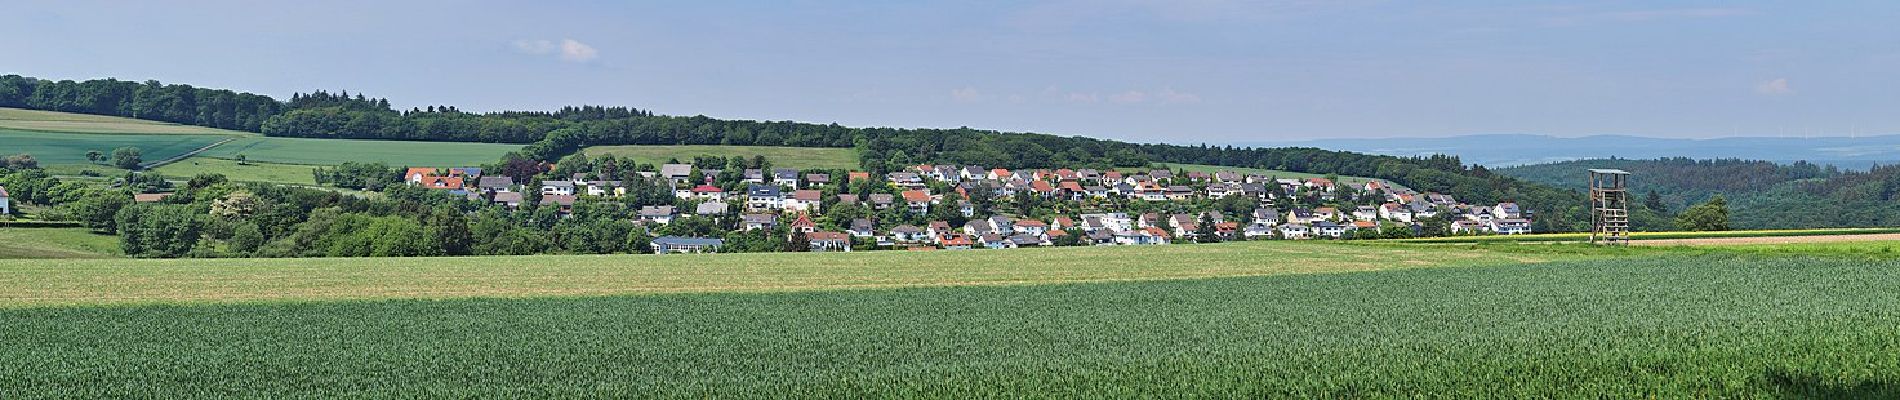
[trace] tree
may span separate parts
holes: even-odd
[[[22,153],[8,156],[0,160],[0,168],[20,170],[37,169],[39,168],[36,158],[29,154]]]
[[[1685,210],[1677,217],[1676,222],[1678,229],[1693,231],[1721,231],[1729,229],[1729,211],[1724,198],[1720,195],[1717,195],[1705,203],[1693,206]]]
[[[1196,240],[1200,243],[1217,243],[1221,241],[1215,221],[1208,215],[1204,214],[1197,225]]]
[[[104,161],[106,157],[101,151],[97,150],[89,150],[86,154],[88,161],[94,163],[98,163]]]
[[[462,212],[451,207],[437,207],[428,217],[425,225],[426,231],[440,240],[441,253],[447,255],[468,255],[473,253],[473,241],[467,217]]]
[[[1660,195],[1656,191],[1652,190],[1645,195],[1644,206],[1650,210],[1659,213],[1667,213],[1666,207]]]
[[[138,169],[143,162],[141,150],[137,147],[120,147],[112,152],[111,159],[114,166],[125,169]]]

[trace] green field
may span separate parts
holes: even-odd
[[[253,133],[118,117],[6,108],[0,108],[0,130],[13,130],[70,133],[160,134],[215,135],[253,136],[258,134]]]
[[[171,177],[188,178],[199,174],[210,173],[222,174],[232,181],[247,182],[263,182],[302,185],[315,185],[312,171],[318,167],[309,165],[282,164],[259,162],[247,162],[242,165],[233,160],[204,157],[193,157],[157,168],[154,172]]]
[[[1900,392],[1900,260],[1874,258],[1640,252],[1542,263],[1456,263],[1459,267],[1173,280],[754,293],[692,293],[594,297],[163,304],[126,306],[46,306],[39,291],[5,301],[29,306],[0,312],[0,398],[75,397],[307,397],[388,398],[445,397],[546,398],[578,397],[1065,398],[1081,397],[1370,398],[1894,398]],[[499,281],[560,287],[565,277],[655,282],[723,275],[739,290],[759,289],[759,282],[833,282],[875,268],[906,268],[908,257],[953,257],[963,262],[904,272],[940,285],[963,281],[967,269],[1051,268],[1028,262],[1056,251],[997,251],[950,254],[760,255],[767,259],[653,256],[669,264],[640,262],[638,257],[598,257],[617,268],[570,268],[584,259],[569,257],[496,258],[500,264],[455,268],[469,259],[71,262],[64,266],[0,263],[0,284],[22,286],[98,275],[84,296],[103,299],[159,282],[245,291],[260,285],[308,286],[349,293],[363,274],[427,262],[449,281],[477,281],[523,269],[550,272],[540,279],[517,276]],[[1305,265],[1313,260],[1364,254],[1383,265],[1455,254],[1390,246],[1251,244],[1179,247],[1258,250],[1251,264]],[[1196,258],[1147,258],[1119,249],[1085,248],[1043,261],[1091,272],[1102,259],[1141,259],[1100,268],[1121,272],[1128,264],[1193,272]],[[272,276],[242,285],[216,279],[225,275]],[[1539,246],[1537,254],[1585,247]],[[741,261],[779,260],[759,267]],[[396,278],[377,285],[407,285]],[[438,298],[426,292],[400,296]]]
[[[88,164],[86,157],[87,151],[96,150],[108,155],[115,149],[121,147],[139,147],[146,162],[156,161],[182,154],[227,138],[229,136],[173,134],[153,135],[129,134],[89,134],[61,133],[0,129],[0,156],[23,153],[32,155],[43,165],[74,164]],[[99,166],[100,169],[113,169],[108,166]]]
[[[111,258],[120,256],[118,236],[92,234],[86,228],[0,228],[0,259],[60,259],[83,258]],[[45,261],[21,261],[29,263],[56,265],[57,263]],[[30,279],[20,283],[27,284],[33,283]]]
[[[1212,165],[1165,163],[1160,163],[1163,167],[1190,172],[1210,172],[1231,171],[1246,174],[1257,174],[1280,178],[1304,179],[1309,178],[1325,178],[1327,174],[1306,173],[1267,169],[1232,167]],[[1380,179],[1351,176],[1339,176],[1340,184],[1355,185],[1361,185],[1367,182]],[[1397,185],[1387,181],[1387,184]]]
[[[264,137],[242,138],[207,151],[200,156],[230,159],[242,154],[247,160],[285,164],[332,165],[348,162],[380,162],[395,166],[421,166],[452,167],[471,166],[499,161],[505,153],[519,149],[521,145],[479,143],[400,141]]]
[[[359,299],[571,296],[624,294],[789,291],[960,285],[998,285],[1197,278],[1379,270],[1452,265],[1492,265],[1600,256],[1576,254],[1480,251],[1444,246],[1360,246],[1326,243],[1254,242],[1211,245],[1143,247],[1082,247],[956,252],[864,252],[845,254],[731,254],[675,256],[626,255],[572,255],[452,258],[95,260],[52,263],[30,260],[0,260],[0,308],[114,304],[233,302],[268,300],[310,301]]]
[[[856,149],[844,148],[816,148],[794,147],[687,145],[677,146],[660,146],[634,145],[630,146],[597,146],[585,148],[582,153],[589,156],[608,155],[634,158],[637,162],[658,164],[674,158],[690,163],[695,156],[745,157],[749,159],[755,156],[765,156],[775,168],[819,169],[840,169],[851,170],[858,169],[860,165]]]
[[[1807,236],[1855,235],[1900,233],[1900,228],[1826,228],[1820,229],[1771,230],[1700,231],[1630,232],[1631,241],[1677,239]],[[1550,242],[1583,242],[1589,239],[1590,233],[1552,233],[1546,234],[1469,236],[1456,236],[1390,240],[1386,242],[1453,244],[1484,243],[1503,243],[1516,242],[1527,243]]]

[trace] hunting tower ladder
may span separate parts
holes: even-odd
[[[1627,245],[1629,240],[1628,201],[1626,184],[1629,173],[1618,169],[1589,169],[1590,196],[1593,224],[1593,228],[1590,238],[1591,244]]]

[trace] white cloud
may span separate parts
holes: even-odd
[[[1766,95],[1781,95],[1794,93],[1794,89],[1790,85],[1787,78],[1779,78],[1759,83],[1755,87],[1755,92]]]
[[[591,60],[598,57],[598,51],[594,48],[588,45],[572,39],[563,39],[560,48],[560,59],[573,62],[583,62]]]
[[[1108,96],[1109,100],[1116,103],[1138,103],[1146,101],[1148,96],[1145,92],[1134,90],[1128,91]]]
[[[513,45],[517,51],[527,54],[540,55],[557,54],[559,59],[570,62],[584,62],[592,60],[598,57],[598,50],[587,44],[571,39],[563,39],[558,43],[550,40],[540,39],[523,39],[514,41]]]
[[[1155,95],[1163,104],[1184,104],[1199,103],[1203,100],[1199,96],[1191,93],[1177,91],[1170,87],[1165,87]]]
[[[951,98],[955,101],[961,103],[973,103],[981,101],[983,98],[980,92],[976,89],[972,87],[963,87],[965,88],[954,89],[950,91]]]
[[[1065,100],[1072,103],[1096,103],[1100,101],[1100,97],[1095,94],[1091,93],[1071,92],[1066,95]]]

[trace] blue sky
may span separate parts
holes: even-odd
[[[1479,133],[1614,134],[1677,137],[1900,133],[1900,22],[1900,2],[1488,1],[1237,1],[1203,0],[982,1],[530,2],[208,1],[179,2],[5,2],[9,22],[0,25],[0,72],[59,79],[151,79],[288,96],[291,92],[345,89],[391,99],[399,107],[449,103],[465,110],[548,109],[574,104],[629,105],[668,114],[838,123],[855,126],[972,127],[1150,141],[1219,143],[1359,137],[1442,136]]]

